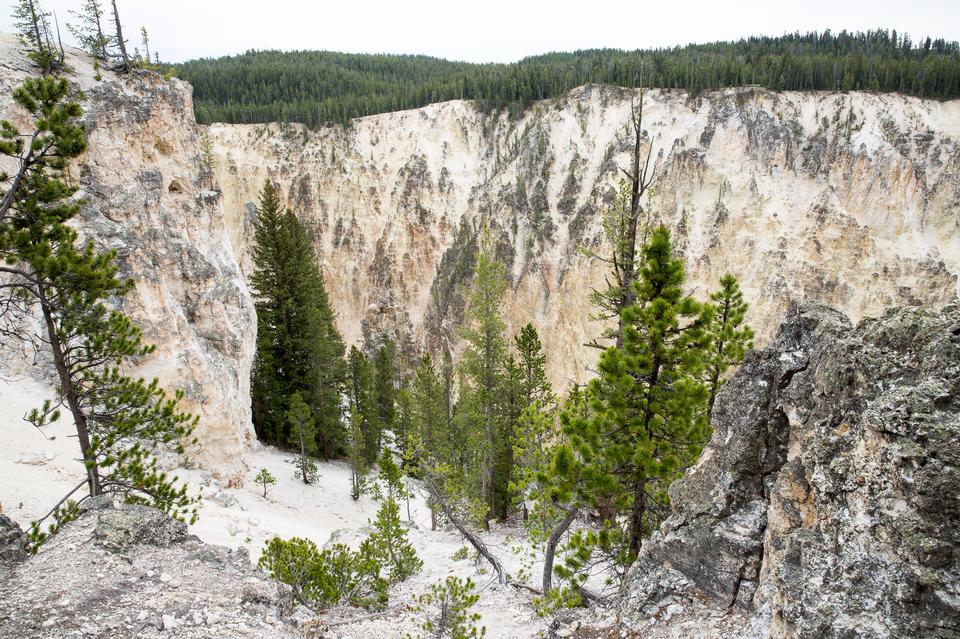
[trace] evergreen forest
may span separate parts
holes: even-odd
[[[924,98],[951,99],[960,96],[960,44],[940,39],[915,40],[895,30],[879,30],[857,33],[824,31],[769,37],[752,37],[736,41],[632,51],[601,49],[539,55],[508,64],[475,64],[415,55],[352,54],[323,51],[249,51],[241,55],[194,60],[164,68],[194,85],[196,114],[199,122],[258,123],[286,120],[314,126],[456,99],[476,100],[484,110],[507,109],[517,112],[540,100],[557,97],[578,86],[590,84],[681,89],[693,95],[715,89],[756,85],[772,90],[802,90],[895,92]]]

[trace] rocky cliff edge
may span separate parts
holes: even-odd
[[[793,305],[768,349],[751,352],[717,399],[713,438],[696,466],[672,487],[672,515],[644,547],[614,608],[578,618],[564,616],[553,627],[554,637],[768,637],[823,638],[904,637],[944,638],[960,636],[960,365],[960,307],[950,306],[938,312],[906,307],[852,327],[846,317],[821,305]]]

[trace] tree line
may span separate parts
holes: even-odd
[[[135,68],[160,69],[159,53],[155,50],[151,58],[149,34],[145,26],[140,29],[140,45],[129,52],[128,45],[116,0],[109,0],[109,14],[106,3],[100,0],[81,0],[78,4],[78,10],[70,10],[71,21],[65,24],[66,29],[74,38],[78,45],[95,59],[94,68],[97,80],[101,79],[99,72],[103,62],[109,69],[123,74]],[[28,56],[36,65],[43,76],[66,70],[65,53],[59,21],[56,15],[44,9],[40,0],[15,0],[12,11],[13,23],[20,41],[26,48]]]
[[[540,55],[509,64],[474,64],[413,55],[351,54],[322,51],[249,51],[240,55],[194,60],[163,68],[192,83],[198,122],[259,123],[277,121],[297,121],[313,127],[330,122],[346,122],[356,117],[419,107],[436,102],[457,99],[477,100],[482,108],[522,110],[538,100],[562,96],[572,88],[587,84],[683,89],[695,95],[707,90],[756,84],[772,90],[810,90],[895,92],[927,98],[952,99],[960,96],[960,46],[954,41],[926,38],[918,42],[895,30],[835,33],[828,31],[633,51],[602,49]]]

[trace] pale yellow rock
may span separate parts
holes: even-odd
[[[91,59],[72,50],[66,59],[73,71],[65,76],[86,93],[82,101],[89,150],[69,169],[89,204],[78,218],[78,228],[102,249],[116,249],[122,274],[134,278],[136,286],[120,306],[143,330],[145,341],[157,345],[156,351],[131,372],[150,378],[157,377],[166,390],[184,389],[183,408],[201,416],[195,433],[199,444],[188,447],[190,458],[224,479],[235,475],[243,468],[241,455],[254,441],[250,417],[249,380],[256,331],[253,304],[228,235],[221,198],[209,189],[200,161],[190,85],[178,80],[165,80],[154,73],[136,72],[123,77],[101,70],[102,81],[95,80]],[[0,35],[0,59],[6,68],[0,79],[0,116],[25,127],[24,117],[11,102],[12,91],[31,71],[12,36]],[[31,360],[5,363],[22,371],[30,367]],[[41,365],[32,372],[49,380]]]
[[[276,180],[288,203],[317,230],[317,250],[343,333],[351,343],[378,329],[409,336],[414,347],[432,347],[430,333],[455,323],[456,313],[431,315],[437,269],[464,219],[475,225],[483,216],[503,239],[513,281],[506,310],[511,332],[530,321],[539,329],[548,356],[552,381],[561,387],[587,379],[598,352],[583,346],[600,332],[587,293],[602,284],[606,268],[576,251],[583,244],[603,253],[600,212],[618,178],[617,167],[628,167],[628,122],[637,91],[586,86],[561,99],[540,103],[517,120],[481,114],[468,102],[456,101],[355,120],[351,126],[310,131],[298,125],[212,125],[227,218],[235,246],[249,245],[251,211],[265,179]],[[726,90],[695,98],[683,92],[648,91],[644,126],[652,143],[657,175],[648,204],[656,221],[669,224],[683,250],[693,294],[704,298],[727,270],[741,279],[760,346],[767,342],[791,299],[806,298],[822,301],[857,319],[906,303],[936,306],[957,298],[960,263],[960,105],[892,95]],[[526,196],[518,207],[515,195],[521,182]]]
[[[506,313],[511,333],[529,321],[538,328],[548,356],[550,377],[559,390],[588,378],[598,353],[583,345],[600,334],[588,293],[603,283],[606,267],[578,250],[584,246],[605,253],[599,213],[609,200],[630,147],[628,122],[637,91],[589,86],[535,106],[518,119],[480,113],[470,102],[454,101],[310,131],[298,125],[210,125],[217,160],[211,177],[201,164],[189,84],[143,72],[120,78],[105,70],[97,82],[90,59],[71,51],[72,80],[85,90],[90,149],[72,169],[91,205],[78,223],[101,247],[119,249],[121,266],[138,284],[123,306],[159,350],[137,370],[187,392],[186,407],[202,416],[192,457],[222,478],[239,480],[243,453],[253,442],[249,405],[249,374],[255,341],[255,318],[248,286],[253,210],[265,179],[276,180],[286,201],[311,227],[340,329],[351,344],[386,333],[401,338],[408,357],[447,343],[457,352],[456,325],[463,306],[456,294],[469,267],[469,247],[483,223],[490,227],[512,275]],[[776,93],[744,89],[691,97],[682,92],[649,91],[644,126],[652,144],[656,178],[647,207],[673,230],[686,259],[692,294],[704,298],[726,270],[741,278],[760,345],[766,343],[790,300],[810,297],[840,309],[855,320],[903,303],[938,306],[957,298],[960,261],[960,103],[861,93]],[[30,71],[12,36],[0,36],[0,116],[24,122],[10,103],[11,91]]]

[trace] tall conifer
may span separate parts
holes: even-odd
[[[335,326],[335,318],[326,292],[324,279],[314,257],[313,244],[304,226],[289,209],[282,211],[276,187],[269,180],[262,190],[254,228],[253,258],[255,269],[250,280],[256,296],[258,334],[252,381],[254,423],[259,437],[280,445],[288,444],[289,424],[284,416],[292,394],[298,393],[311,410],[320,451],[326,459],[343,452],[346,441],[340,399],[346,373],[343,341]]]
[[[506,326],[502,317],[503,300],[508,284],[505,266],[495,257],[493,244],[488,231],[482,240],[472,284],[468,292],[468,301],[461,333],[467,344],[461,364],[463,372],[468,380],[479,431],[482,457],[480,476],[482,493],[488,509],[487,520],[499,513],[496,482],[500,479],[495,472],[502,447],[502,417],[497,408],[505,358],[507,351]],[[466,399],[461,393],[461,401]]]
[[[597,438],[621,488],[617,498],[628,513],[629,552],[635,556],[654,521],[650,514],[666,496],[661,489],[694,462],[706,441],[709,431],[706,415],[707,389],[701,378],[710,347],[709,326],[712,309],[695,301],[684,293],[684,263],[674,253],[669,230],[661,226],[653,231],[649,242],[643,249],[643,259],[636,283],[634,302],[623,311],[623,348],[608,348],[598,362],[599,376],[590,383]]]

